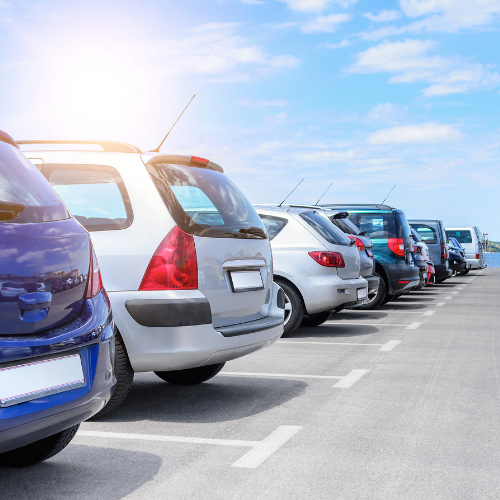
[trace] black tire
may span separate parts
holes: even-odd
[[[294,287],[283,281],[275,280],[275,281],[283,290],[285,294],[285,311],[284,330],[283,335],[288,335],[295,331],[301,324],[304,314],[304,308],[301,297]]]
[[[194,385],[202,383],[214,377],[224,367],[225,363],[216,364],[181,370],[157,372],[154,372],[157,376],[166,382],[177,385]]]
[[[301,327],[311,327],[318,326],[322,324],[327,321],[331,314],[330,310],[329,311],[322,312],[310,315],[304,315],[301,323]]]
[[[458,273],[457,274],[461,276],[465,275],[469,273],[469,269],[467,269]]]
[[[376,309],[383,304],[386,299],[387,293],[387,286],[383,278],[378,273],[374,273],[374,275],[379,277],[380,279],[379,287],[376,295],[372,299],[368,294],[369,303],[358,306],[354,309],[367,310]]]
[[[78,424],[58,433],[25,446],[6,452],[0,454],[0,466],[7,467],[27,467],[48,459],[54,456],[63,450],[68,445],[75,435],[80,425]]]
[[[134,377],[134,372],[129,360],[123,340],[118,331],[115,337],[115,363],[114,370],[117,381],[115,389],[113,394],[108,402],[99,412],[89,419],[90,420],[96,419],[108,414],[122,404],[131,389]]]
[[[392,300],[396,297],[395,295],[387,294],[386,295],[383,301],[382,300],[382,305],[386,304]]]

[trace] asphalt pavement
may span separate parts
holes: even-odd
[[[49,461],[27,469],[0,468],[0,491],[5,499],[248,499],[500,499],[500,326],[500,269],[487,268],[393,300],[377,311],[349,311],[336,314],[323,326],[300,329],[267,349],[226,364],[224,370],[209,382],[193,387],[171,386],[152,374],[137,374],[129,397],[120,409],[98,421],[83,423],[71,445]]]

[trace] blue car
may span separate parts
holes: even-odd
[[[82,421],[88,419],[102,409],[113,393],[116,382],[114,374],[115,346],[115,330],[108,298],[103,288],[99,268],[88,234],[71,215],[40,172],[27,160],[11,137],[0,130],[0,465],[15,467],[28,466],[54,456],[70,442]]]

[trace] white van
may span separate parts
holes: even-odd
[[[478,227],[453,227],[451,228],[445,228],[447,237],[454,237],[464,248],[469,266],[467,272],[471,269],[481,269],[485,267],[485,242],[483,234]]]

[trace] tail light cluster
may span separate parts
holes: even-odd
[[[90,243],[90,263],[87,284],[86,298],[89,299],[95,297],[103,288],[102,280],[100,271],[97,259],[92,243]]]
[[[478,254],[476,254],[476,259],[479,259],[480,257],[480,255]]]
[[[441,245],[441,255],[442,261],[444,261],[448,258],[446,246],[444,242],[442,242]]]
[[[320,266],[328,267],[345,268],[345,263],[342,254],[337,252],[321,251],[307,252]]]
[[[389,238],[388,241],[388,245],[391,251],[395,253],[396,255],[401,256],[405,256],[405,243],[403,238]]]
[[[168,234],[160,244],[156,250],[147,268],[142,281],[138,290],[163,290],[194,289],[198,289],[198,271],[195,244],[193,236],[183,231],[176,225]]]
[[[355,246],[361,251],[362,251],[366,248],[365,247],[361,239],[355,236],[349,235],[348,235],[351,240],[355,240]]]

